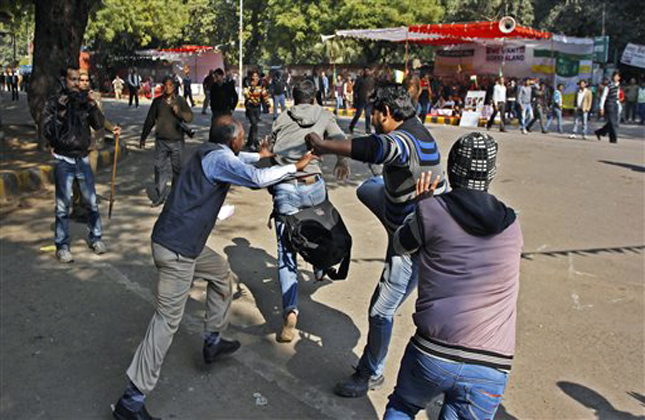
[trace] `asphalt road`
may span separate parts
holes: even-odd
[[[515,364],[497,419],[645,419],[644,313],[645,185],[645,133],[642,126],[625,126],[617,146],[594,140],[571,140],[561,135],[521,134],[515,128],[506,133],[491,132],[500,144],[499,171],[490,191],[518,211],[526,243],[522,268]],[[244,343],[239,353],[208,368],[201,361],[204,283],[196,282],[187,306],[185,318],[166,359],[158,387],[147,400],[149,411],[164,418],[189,419],[222,418],[380,418],[394,385],[403,350],[412,332],[413,295],[397,314],[384,387],[360,399],[341,399],[332,394],[333,384],[351,373],[366,341],[368,302],[381,270],[386,241],[384,228],[355,197],[356,186],[371,173],[365,165],[354,162],[352,178],[342,184],[327,176],[331,200],[339,208],[354,238],[353,260],[348,281],[313,283],[311,268],[305,265],[299,295],[301,313],[297,339],[289,345],[275,342],[281,323],[279,285],[277,281],[275,233],[265,227],[272,203],[267,192],[233,188],[226,202],[235,205],[235,216],[219,224],[207,243],[226,256],[239,279],[228,334]],[[59,265],[51,252],[41,252],[40,248],[53,244],[53,187],[2,210],[0,236],[0,417],[4,419],[107,419],[126,382],[125,371],[151,317],[156,271],[151,258],[149,235],[160,209],[150,209],[148,194],[153,182],[152,149],[135,149],[147,106],[128,110],[125,104],[105,101],[106,115],[124,126],[124,136],[133,150],[118,170],[117,200],[111,221],[106,217],[107,201],[102,202],[104,238],[110,252],[98,258],[84,245],[85,226],[72,224],[74,264]],[[451,143],[467,131],[456,127],[430,126],[445,160]],[[198,137],[188,142],[191,151],[204,139],[210,119],[195,108]],[[28,121],[24,110],[7,107],[2,122],[17,124]],[[107,198],[109,172],[98,173],[97,192]],[[436,403],[418,418],[434,418]],[[263,116],[262,132],[269,130],[270,116]],[[335,158],[325,157],[325,166],[331,170]],[[348,119],[340,121],[347,130]]]

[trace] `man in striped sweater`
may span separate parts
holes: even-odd
[[[521,250],[523,243],[522,233],[514,211],[486,191],[496,172],[497,143],[487,134],[470,133],[457,140],[448,157],[448,177],[453,191],[441,196],[420,200],[415,211],[394,234],[393,243],[396,254],[417,253],[419,261],[419,283],[414,322],[418,329],[406,348],[393,394],[389,398],[385,419],[411,419],[437,395],[445,393],[440,419],[492,419],[501,401],[514,353]],[[422,196],[425,190],[432,191],[428,177],[418,183],[417,194]]]
[[[612,81],[603,92],[600,101],[600,115],[605,117],[606,123],[603,127],[595,131],[596,137],[600,141],[602,136],[609,135],[609,143],[617,143],[617,131],[619,115],[619,110],[620,75],[617,71],[612,74]]]
[[[391,337],[395,312],[417,284],[417,269],[416,258],[408,255],[396,256],[393,250],[391,236],[394,232],[414,210],[416,205],[416,183],[422,172],[430,171],[441,176],[435,193],[444,193],[446,186],[438,148],[433,137],[416,116],[412,100],[406,88],[398,83],[378,88],[372,98],[372,117],[377,134],[360,137],[345,141],[324,141],[314,133],[308,135],[309,145],[318,153],[330,153],[369,163],[383,165],[383,176],[369,179],[360,186],[357,192],[359,198],[379,219],[386,229],[389,237],[384,269],[372,297],[369,312],[369,330],[365,349],[354,374],[347,380],[336,385],[335,394],[346,397],[358,397],[366,395],[368,390],[378,388],[383,382],[383,370]]]

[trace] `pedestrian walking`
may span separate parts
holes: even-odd
[[[284,221],[279,217],[289,215],[324,202],[327,197],[326,185],[323,179],[321,165],[317,162],[312,162],[307,168],[273,186],[270,190],[272,195],[278,248],[278,275],[282,294],[283,328],[276,338],[281,342],[291,342],[294,338],[298,315],[298,298],[297,293],[299,273],[296,253],[292,249]],[[295,86],[293,92],[295,105],[277,118],[272,127],[274,162],[282,166],[293,164],[309,149],[305,141],[305,135],[313,132],[324,138],[342,142],[346,137],[332,113],[315,103],[316,92],[314,83],[306,78]],[[339,156],[335,169],[338,180],[345,179],[349,174],[349,158]],[[314,266],[314,274],[317,280],[322,280],[323,272]]]
[[[595,131],[596,137],[600,141],[602,136],[609,135],[609,142],[613,144],[617,143],[617,128],[619,116],[619,105],[620,75],[617,71],[612,74],[612,78],[610,83],[604,90],[601,97],[599,106],[601,116],[605,117],[606,121],[605,125],[601,128]]]
[[[278,118],[278,105],[280,108],[280,113],[284,112],[286,108],[286,91],[287,89],[285,81],[283,79],[282,73],[277,72],[272,79],[269,89],[271,93],[273,101],[273,116],[274,120]]]
[[[338,74],[336,80],[334,84],[334,88],[335,110],[335,115],[338,115],[339,110],[345,107],[344,99],[345,83],[341,74]]]
[[[132,107],[133,98],[135,103],[135,108],[138,108],[139,104],[139,90],[141,87],[141,77],[137,74],[137,70],[134,68],[132,68],[128,76],[127,80],[129,95],[129,107]]]
[[[362,70],[362,75],[358,77],[353,87],[354,95],[354,105],[356,109],[353,119],[351,120],[349,128],[350,134],[353,134],[356,125],[360,117],[364,112],[365,124],[365,133],[368,134],[371,132],[370,117],[371,119],[371,108],[369,98],[374,90],[375,84],[370,69],[366,67]]]
[[[246,146],[248,150],[257,151],[259,143],[258,138],[258,125],[261,119],[262,108],[262,104],[267,104],[268,107],[269,96],[267,90],[261,85],[260,75],[258,71],[252,71],[250,77],[249,86],[244,89],[245,106],[246,110],[246,116],[250,123],[250,127]]]
[[[579,87],[576,93],[575,100],[573,129],[570,138],[576,138],[579,124],[582,125],[581,131],[583,139],[586,139],[589,115],[593,102],[592,93],[586,86],[586,80],[580,80],[578,84]]]
[[[564,84],[558,84],[557,88],[554,93],[552,98],[551,111],[547,119],[545,127],[545,131],[549,132],[548,131],[551,124],[555,117],[557,124],[558,133],[563,134],[562,125],[562,115],[563,95]]]
[[[507,100],[506,105],[507,117],[509,120],[513,118],[517,118],[519,123],[522,120],[521,113],[517,98],[518,96],[518,89],[517,83],[515,78],[512,78],[509,82],[507,88]]]
[[[157,197],[152,203],[152,207],[156,207],[164,203],[170,192],[167,184],[172,175],[172,182],[174,186],[180,176],[184,146],[184,129],[181,124],[190,123],[194,117],[191,109],[183,98],[175,94],[175,83],[172,76],[166,76],[163,80],[164,94],[153,100],[148,113],[143,128],[139,144],[140,148],[144,148],[146,139],[155,126],[155,138],[154,173]]]
[[[369,328],[366,345],[354,373],[348,379],[337,384],[333,391],[337,394],[346,397],[364,397],[369,390],[379,388],[384,382],[383,371],[392,334],[395,312],[417,285],[417,265],[416,256],[398,256],[393,253],[392,235],[415,209],[417,199],[415,184],[422,172],[430,171],[440,176],[435,194],[445,193],[446,186],[438,146],[431,134],[418,118],[406,87],[402,85],[387,85],[377,88],[373,97],[374,123],[377,134],[358,137],[348,141],[323,141],[315,133],[307,136],[314,151],[318,154],[331,153],[367,163],[384,165],[383,175],[366,180],[357,190],[358,198],[383,224],[388,234],[388,241],[383,272],[373,294],[369,308]]]
[[[638,111],[638,95],[639,87],[637,83],[635,78],[632,78],[629,85],[624,89],[625,93],[625,122],[630,122],[635,123]]]
[[[515,347],[517,308],[523,236],[515,212],[487,191],[496,171],[497,143],[487,134],[471,133],[461,137],[453,146],[448,157],[448,177],[453,191],[446,194],[422,199],[411,217],[395,232],[393,241],[395,252],[404,255],[418,252],[419,266],[419,282],[414,321],[416,332],[407,346],[401,363],[394,391],[389,397],[384,420],[412,419],[436,396],[444,394],[440,419],[493,419],[502,399],[512,365]],[[419,195],[428,189],[430,175],[417,184]]]
[[[12,71],[10,78],[10,85],[12,97],[12,101],[18,101],[19,99],[19,77],[16,69],[14,68]]]
[[[519,88],[517,100],[520,110],[520,125],[522,134],[527,134],[527,129],[528,123],[532,120],[533,116],[532,103],[532,94],[533,90],[531,86],[531,81],[528,77],[524,82],[523,86]]]
[[[115,95],[115,99],[117,100],[121,100],[123,91],[124,83],[123,79],[120,78],[118,74],[117,74],[115,78],[113,79],[112,84]]]
[[[265,148],[254,154],[240,153],[244,140],[244,128],[231,115],[219,116],[210,129],[209,141],[200,146],[181,173],[153,229],[152,236],[152,255],[158,270],[155,313],[127,371],[129,383],[123,395],[116,404],[113,414],[117,420],[152,419],[145,406],[145,398],[155,387],[167,352],[179,327],[193,281],[199,279],[207,282],[206,305],[202,354],[205,363],[210,364],[240,348],[240,341],[224,339],[223,334],[226,330],[233,293],[233,274],[226,259],[205,245],[232,184],[252,188],[264,188],[304,169],[314,156],[309,152],[296,163],[281,167],[258,169],[250,164],[272,154]],[[175,92],[170,78],[164,86]]]
[[[526,128],[526,130],[530,132],[533,125],[536,121],[539,121],[542,134],[546,133],[544,123],[544,119],[547,107],[548,101],[548,93],[544,81],[540,81],[539,84],[533,85],[532,96],[532,104],[534,115],[533,119],[531,120]]]
[[[213,82],[211,86],[210,100],[211,102],[212,120],[214,121],[218,115],[232,114],[238,102],[238,96],[232,81],[224,79],[225,73],[220,67],[213,72]]]
[[[424,125],[426,122],[426,117],[429,112],[430,105],[432,96],[431,83],[429,74],[426,70],[422,76],[420,80],[419,85],[420,90],[418,98],[418,102],[420,110],[419,113],[419,117]]]
[[[642,79],[641,82],[638,93],[638,112],[640,120],[641,125],[645,124],[645,79]]]
[[[203,79],[202,84],[204,95],[204,99],[202,107],[202,114],[205,115],[207,110],[210,103],[211,92],[210,91],[212,86],[214,82],[214,70],[210,70],[207,76]]]
[[[500,132],[506,132],[505,123],[506,101],[506,88],[503,77],[496,78],[496,83],[493,89],[492,100],[493,112],[490,117],[487,124],[487,128],[489,131],[495,120],[496,115],[499,113],[500,117]]]
[[[71,240],[69,225],[69,217],[71,208],[72,184],[74,179],[78,180],[81,194],[88,210],[88,245],[98,255],[106,253],[106,247],[102,241],[102,228],[93,175],[88,157],[91,140],[90,127],[98,130],[104,126],[104,117],[91,94],[79,92],[79,67],[68,66],[64,74],[63,87],[60,93],[47,100],[40,122],[44,138],[48,140],[52,148],[55,161],[54,175],[56,204],[55,217],[55,234],[56,256],[61,263],[70,263],[74,261],[70,248]]]
[[[185,66],[184,71],[184,76],[182,80],[183,87],[184,93],[184,97],[187,103],[189,102],[191,107],[195,107],[195,104],[192,93],[192,81],[190,75],[190,70],[188,66]]]

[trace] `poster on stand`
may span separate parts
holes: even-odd
[[[477,128],[481,117],[481,111],[463,111],[461,117],[459,127],[466,127]]]

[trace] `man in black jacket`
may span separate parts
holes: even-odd
[[[356,109],[355,114],[350,124],[349,130],[352,135],[354,130],[354,129],[362,113],[365,112],[365,133],[368,134],[371,132],[371,126],[370,122],[371,114],[371,108],[369,105],[369,98],[373,91],[375,86],[375,82],[368,68],[364,68],[361,76],[356,81],[354,88],[354,96],[355,94],[354,104]]]
[[[166,76],[163,81],[164,94],[153,101],[145,121],[140,141],[140,147],[144,148],[146,139],[156,124],[155,157],[155,182],[157,197],[152,204],[153,208],[162,204],[170,192],[167,185],[170,175],[168,168],[170,160],[173,175],[172,179],[173,185],[180,173],[184,146],[184,131],[181,127],[182,123],[190,123],[194,117],[191,109],[183,98],[175,94],[175,84],[171,76]]]
[[[62,91],[48,100],[41,118],[41,127],[44,137],[49,141],[56,159],[55,174],[56,199],[55,230],[56,258],[63,263],[69,263],[74,260],[70,250],[71,239],[69,229],[69,215],[71,206],[72,186],[74,179],[78,180],[82,197],[88,208],[88,243],[97,255],[106,253],[106,248],[101,239],[102,230],[93,175],[88,157],[91,140],[90,126],[96,130],[104,126],[104,117],[92,95],[79,90],[79,68],[70,66],[66,69]]]
[[[232,113],[236,106],[238,101],[238,96],[233,82],[224,80],[224,72],[220,67],[214,71],[214,82],[211,87],[210,94],[210,102],[212,114],[212,122],[219,116]]]

